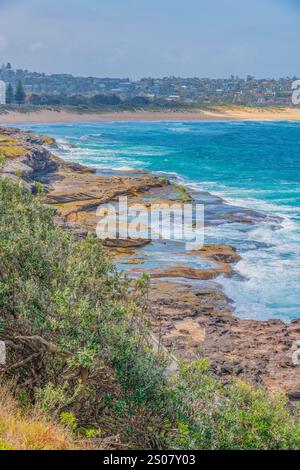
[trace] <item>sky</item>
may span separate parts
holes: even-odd
[[[260,77],[300,76],[299,46],[300,42],[300,0],[251,0],[251,2],[238,0],[0,0],[0,64],[10,61],[14,67],[49,73],[69,73],[86,76],[127,77],[134,79],[145,77],[179,76],[188,77],[228,77],[232,74],[243,77],[249,74]]]

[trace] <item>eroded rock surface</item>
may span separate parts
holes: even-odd
[[[231,376],[239,376],[264,385],[273,390],[283,390],[293,399],[300,399],[300,367],[293,364],[292,358],[294,341],[300,341],[300,319],[288,325],[276,320],[268,321],[241,320],[234,316],[230,300],[226,298],[217,282],[218,275],[232,276],[234,272],[234,263],[239,262],[240,256],[232,247],[224,245],[206,245],[198,252],[183,253],[179,246],[170,246],[166,243],[154,244],[143,238],[136,240],[123,240],[109,239],[104,242],[121,267],[127,266],[130,273],[136,275],[145,270],[152,276],[149,301],[149,315],[157,338],[161,337],[165,347],[179,358],[194,359],[205,355],[211,362],[211,373],[225,381]],[[64,161],[53,154],[56,144],[53,139],[14,129],[0,128],[0,148],[7,158],[1,169],[2,177],[11,177],[14,181],[22,180],[28,189],[33,189],[37,181],[43,184],[46,192],[46,202],[57,208],[56,222],[64,228],[70,229],[79,237],[85,237],[87,233],[94,232],[97,223],[96,208],[101,204],[115,201],[119,195],[128,195],[133,203],[142,201],[146,204],[171,201],[184,202],[190,199],[181,189],[161,178],[137,171],[133,174],[98,174],[90,168]],[[267,217],[262,214],[241,208],[235,208],[224,203],[222,199],[204,192],[197,192],[192,199],[205,204],[207,225],[216,225],[227,222],[250,224]],[[199,261],[199,266],[195,267],[195,260]],[[15,151],[8,151],[11,146]]]
[[[228,301],[216,283],[205,281],[200,284],[186,284],[167,281],[156,281],[151,282],[150,303],[150,310],[153,327],[156,334],[162,338],[163,345],[169,349],[177,357],[191,360],[206,356],[210,360],[212,374],[225,382],[232,376],[237,376],[251,381],[256,384],[262,384],[274,391],[284,391],[293,399],[300,399],[300,367],[294,365],[292,359],[294,342],[300,339],[300,319],[288,325],[278,320],[263,321],[243,320],[236,318],[233,314]]]

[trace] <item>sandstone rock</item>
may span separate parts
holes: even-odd
[[[150,240],[146,239],[131,239],[127,238],[129,239],[106,239],[102,241],[103,245],[107,247],[120,248],[135,248],[144,246],[150,243]]]
[[[292,344],[300,339],[300,319],[287,325],[280,321],[268,321],[264,322],[237,319],[234,315],[230,301],[221,290],[217,283],[211,280],[222,274],[229,276],[233,273],[232,264],[239,261],[240,255],[231,247],[223,245],[206,245],[198,252],[190,252],[190,256],[198,256],[211,262],[212,268],[198,269],[179,264],[172,267],[166,265],[152,271],[148,314],[155,334],[162,334],[163,345],[180,358],[191,360],[206,356],[210,360],[212,375],[222,380],[224,385],[228,384],[232,375],[264,385],[273,391],[278,390],[286,392],[291,400],[300,400],[300,369],[292,361]],[[81,238],[94,231],[97,222],[96,211],[98,205],[113,201],[120,195],[128,195],[134,200],[156,201],[177,200],[178,194],[167,181],[147,174],[137,173],[134,177],[127,174],[115,176],[99,175],[89,168],[63,161],[42,145],[55,146],[55,142],[43,137],[38,137],[31,133],[9,128],[0,128],[0,134],[17,140],[24,152],[16,157],[8,159],[2,169],[2,177],[11,177],[15,180],[21,179],[29,190],[36,181],[43,182],[47,195],[47,202],[55,207],[58,212],[56,220],[63,228],[72,230],[76,237]],[[200,193],[197,198],[207,203],[207,223],[216,224],[228,221],[247,223],[265,217],[253,211],[235,209],[227,205],[220,199],[206,193]],[[148,244],[150,240],[108,240],[104,243],[117,255],[130,252]],[[163,277],[174,278],[174,282],[166,281]],[[184,285],[178,278],[187,279]]]

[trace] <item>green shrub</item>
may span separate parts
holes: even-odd
[[[8,443],[4,440],[0,439],[0,451],[6,451],[11,450],[11,448]]]
[[[78,427],[78,422],[76,416],[71,412],[62,412],[60,416],[60,421],[63,425],[67,426],[70,430],[75,431]]]
[[[24,383],[40,403],[43,411],[51,413],[72,412],[78,417],[79,424],[85,426],[93,422],[97,427],[118,413],[118,433],[127,427],[127,413],[131,421],[138,420],[139,413],[145,415],[145,409],[149,409],[148,417],[151,423],[153,413],[165,395],[166,382],[163,376],[165,361],[151,352],[143,310],[143,301],[133,302],[127,279],[122,279],[107,257],[99,240],[92,237],[77,242],[71,234],[61,230],[54,223],[54,211],[42,204],[40,200],[25,191],[21,185],[6,180],[0,182],[0,300],[4,335],[11,340],[18,336],[18,342],[24,349],[21,357],[14,351],[8,356],[16,362],[33,353],[39,356],[18,369],[20,386]],[[101,403],[108,394],[112,397],[108,404]],[[121,400],[125,405],[116,412]]]
[[[269,394],[262,388],[255,389],[251,385],[241,381],[233,380],[230,386],[224,387],[217,381],[211,378],[209,374],[209,365],[206,359],[188,364],[182,364],[179,377],[175,379],[174,384],[176,391],[175,397],[179,432],[174,441],[170,442],[170,446],[176,446],[186,449],[261,450],[300,449],[300,421],[299,408],[295,408],[292,413],[288,407],[287,398],[281,394]]]
[[[119,274],[109,260],[99,240],[92,237],[78,241],[69,233],[58,228],[54,222],[54,211],[42,203],[41,196],[35,197],[24,190],[21,185],[5,180],[0,182],[0,289],[1,339],[9,340],[8,366],[16,366],[6,372],[15,379],[20,390],[26,391],[26,399],[39,406],[43,413],[62,421],[76,432],[92,437],[101,433],[101,437],[119,435],[122,448],[207,449],[293,449],[300,447],[300,424],[298,411],[290,411],[283,396],[269,396],[263,389],[255,390],[249,385],[235,382],[225,388],[209,376],[209,364],[205,361],[182,365],[179,373],[171,379],[165,378],[166,358],[152,350],[145,313],[148,278],[144,276],[133,285]]]

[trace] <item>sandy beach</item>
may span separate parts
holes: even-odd
[[[23,113],[13,112],[6,114],[0,114],[0,124],[20,124],[49,123],[95,121],[198,121],[231,120],[260,121],[269,121],[300,120],[300,108],[271,108],[267,109],[257,108],[235,107],[222,108],[213,110],[173,111],[168,110],[164,111],[152,111],[120,112],[89,113],[81,114],[73,112],[48,110],[43,110],[35,112]]]

